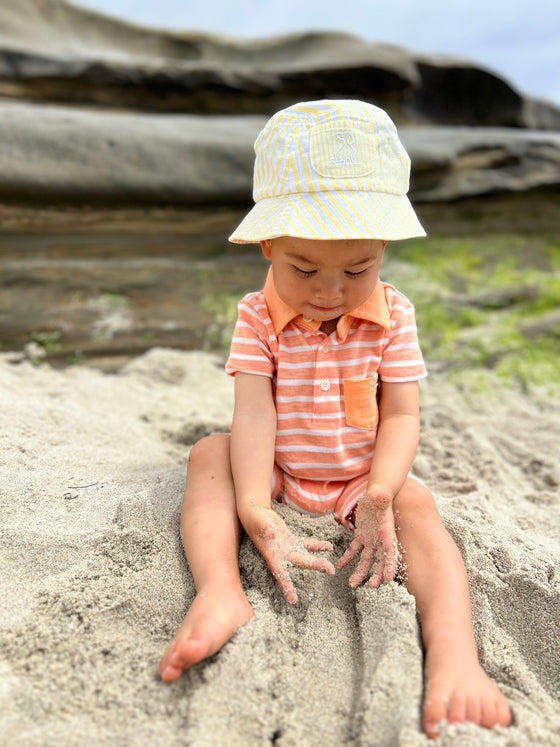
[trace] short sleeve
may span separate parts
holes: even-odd
[[[405,382],[417,380],[426,377],[427,373],[418,340],[417,329],[413,304],[405,296],[387,284],[385,290],[386,297],[390,312],[391,326],[389,336],[385,345],[379,370],[379,375],[382,381],[389,382]]]
[[[238,305],[238,316],[231,345],[230,352],[225,369],[227,374],[231,375],[240,372],[266,376],[272,378],[274,371],[274,356],[270,346],[275,339],[272,325],[267,306],[262,293],[251,293],[244,297]]]

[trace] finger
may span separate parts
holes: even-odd
[[[311,552],[333,552],[333,547],[331,543],[327,541],[322,541],[311,538],[307,538],[302,541],[305,549]]]
[[[358,565],[356,569],[350,578],[349,581],[351,587],[355,588],[364,581],[371,568],[374,558],[374,554],[371,548],[364,547]]]
[[[297,592],[291,581],[287,583],[284,583],[279,580],[279,583],[284,594],[287,600],[290,604],[294,604],[298,601],[298,597]]]
[[[351,544],[345,552],[337,562],[336,566],[339,570],[343,568],[354,559],[363,546],[358,540],[353,540]]]
[[[385,554],[384,563],[383,576],[383,580],[388,582],[394,579],[397,571],[398,563],[398,551],[394,548],[392,548],[391,552]]]
[[[287,600],[293,605],[298,599],[297,592],[286,568],[282,563],[271,563],[267,561],[269,567],[280,586]]]
[[[306,552],[293,552],[289,554],[288,559],[291,564],[296,567],[307,570],[316,570],[327,574],[328,575],[333,575],[335,571],[334,567],[331,562],[326,559],[315,557]]]
[[[368,583],[369,587],[377,589],[381,585],[384,579],[384,559],[379,559],[373,574],[370,579]]]
[[[378,560],[373,574],[367,584],[373,588],[377,588],[385,581],[390,582],[395,576],[398,564],[398,552],[394,545],[390,545],[390,551],[386,553],[383,547],[378,552]]]

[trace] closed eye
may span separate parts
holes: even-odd
[[[310,271],[306,271],[294,265],[293,264],[293,269],[299,274],[304,277],[311,277],[316,274],[316,270]]]
[[[345,275],[350,278],[357,278],[363,275],[367,270],[367,268],[363,270],[358,272],[345,271]]]

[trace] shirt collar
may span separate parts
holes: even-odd
[[[361,319],[378,324],[386,329],[390,329],[390,316],[382,283],[378,280],[373,292],[364,303],[352,311],[341,316],[337,325],[337,334],[340,339],[344,340],[354,319]],[[264,298],[267,304],[276,336],[280,333],[290,321],[296,320],[299,325],[316,333],[321,326],[321,322],[301,315],[289,306],[278,296],[273,282],[272,269],[270,267],[263,291]]]

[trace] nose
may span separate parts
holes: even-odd
[[[335,301],[340,300],[342,293],[342,286],[339,278],[335,276],[330,277],[326,276],[318,277],[315,289],[315,296],[326,306],[330,305]]]

